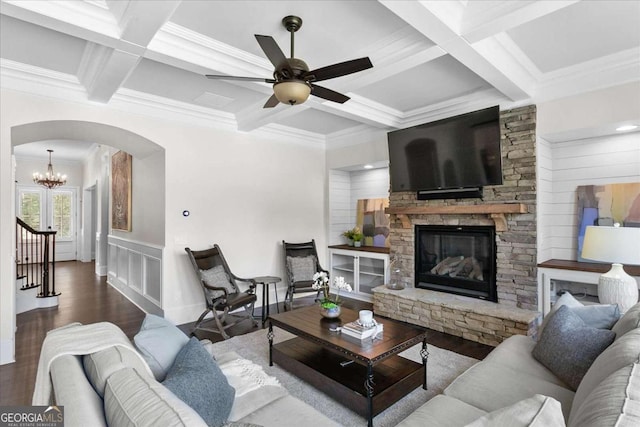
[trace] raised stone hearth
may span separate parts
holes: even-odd
[[[538,312],[508,306],[457,295],[422,289],[409,288],[399,291],[380,286],[374,289],[374,308],[375,314],[418,325],[449,334],[485,344],[496,346],[505,339],[513,335],[535,335],[537,327]]]

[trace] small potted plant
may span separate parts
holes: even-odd
[[[355,231],[352,238],[353,239],[355,248],[356,247],[361,247],[362,245],[362,241],[364,238],[364,236],[362,232],[358,229],[356,233]]]
[[[343,232],[342,235],[343,236],[348,239],[348,244],[349,246],[353,246],[354,244],[353,237],[354,233],[353,229],[350,229]]]

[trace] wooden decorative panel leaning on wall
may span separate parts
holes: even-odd
[[[112,175],[111,207],[112,229],[131,232],[132,187],[132,156],[124,151],[119,151],[112,156],[112,163],[111,167]]]

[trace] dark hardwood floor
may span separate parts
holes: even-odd
[[[119,326],[130,339],[136,334],[145,315],[139,308],[106,283],[106,277],[95,276],[95,264],[72,261],[56,263],[56,289],[61,293],[58,307],[28,311],[17,316],[16,350],[16,363],[0,366],[0,406],[17,405],[30,405],[32,396],[41,344],[47,331],[72,322],[89,323],[104,321],[109,321]],[[430,344],[478,359],[483,359],[493,348],[435,331],[429,331],[428,340]],[[244,322],[233,327],[228,331],[233,335],[248,333],[257,330],[248,322]],[[370,303],[344,298],[344,305],[355,310],[372,308]],[[197,336],[202,339],[207,338],[214,342],[222,340],[219,334],[197,332]],[[294,308],[314,303],[314,296],[295,300]],[[187,334],[191,332],[192,323],[179,326]],[[275,313],[277,309],[274,303],[270,308],[270,313]],[[254,314],[259,319],[261,312],[259,307]],[[279,310],[285,310],[281,302]],[[200,313],[193,313],[195,317]]]

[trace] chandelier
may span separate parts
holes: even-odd
[[[54,174],[52,165],[51,160],[51,154],[54,150],[48,149],[49,157],[49,161],[46,175],[43,175],[36,172],[33,175],[33,181],[37,184],[44,186],[50,189],[52,189],[60,186],[66,184],[66,175]]]

